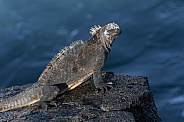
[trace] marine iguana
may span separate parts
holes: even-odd
[[[97,89],[103,90],[107,90],[107,85],[103,82],[101,70],[113,43],[116,37],[120,35],[122,31],[118,25],[114,23],[110,23],[103,26],[96,26],[92,27],[90,32],[92,36],[89,40],[85,41],[80,40],[72,43],[71,45],[62,50],[54,57],[40,76],[37,82],[32,85],[25,90],[14,96],[7,98],[2,99],[0,102],[0,112],[8,111],[9,110],[26,106],[39,102],[50,102],[57,97],[57,95],[64,93],[65,91],[72,90],[93,75],[94,84]]]

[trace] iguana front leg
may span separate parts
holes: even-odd
[[[107,90],[108,85],[104,83],[102,76],[102,74],[101,69],[97,70],[93,70],[93,78],[95,87],[99,90],[102,90],[102,92],[106,92],[108,89]]]

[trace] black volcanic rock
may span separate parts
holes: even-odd
[[[92,78],[88,79],[85,83],[74,89],[63,94],[56,99],[57,106],[50,106],[46,111],[44,108],[40,108],[35,105],[30,106],[9,111],[0,113],[0,121],[30,121],[34,122],[41,121],[71,121],[75,122],[80,121],[85,121],[89,122],[98,121],[109,121],[116,122],[114,121],[125,122],[160,122],[161,120],[158,115],[157,111],[149,85],[147,78],[142,76],[137,76],[133,77],[126,75],[114,75],[111,73],[107,73],[104,77],[105,82],[112,84],[113,88],[109,88],[109,91],[104,94],[96,90],[92,80]],[[11,96],[16,94],[27,88],[30,84],[27,85],[14,87],[4,89],[0,91],[0,97],[3,98]]]

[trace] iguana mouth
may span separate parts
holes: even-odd
[[[122,30],[118,30],[120,31],[114,33],[114,36],[115,38],[119,36],[122,32]]]
[[[119,35],[122,33],[122,30],[120,30]]]

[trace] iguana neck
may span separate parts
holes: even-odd
[[[89,41],[92,45],[92,42],[94,44],[101,45],[104,49],[105,52],[108,53],[110,52],[113,41],[111,41],[107,40],[104,36],[98,36],[94,35]]]

